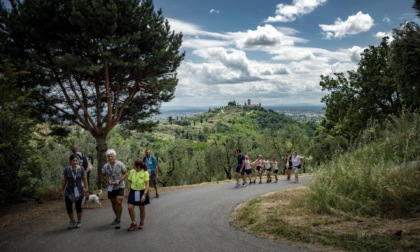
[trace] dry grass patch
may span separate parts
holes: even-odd
[[[268,194],[240,205],[235,209],[234,216],[236,226],[252,232],[261,237],[279,240],[287,240],[295,242],[304,242],[322,250],[335,249],[357,251],[420,251],[420,218],[402,219],[385,219],[361,217],[354,217],[343,214],[339,215],[313,214],[305,204],[305,197],[309,191],[305,186],[284,191]]]

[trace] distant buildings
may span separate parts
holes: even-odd
[[[245,101],[243,106],[248,107],[261,107],[261,103],[257,104],[253,104],[251,103],[251,99],[248,99],[246,102]],[[228,104],[228,106],[242,106],[241,104],[237,103],[235,102],[237,101],[229,101]]]

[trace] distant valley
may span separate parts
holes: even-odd
[[[296,120],[301,121],[315,121],[319,122],[324,115],[323,105],[310,105],[304,104],[302,105],[285,105],[267,106],[263,106],[264,108],[272,110],[286,115],[291,117]],[[173,107],[161,108],[161,114],[154,116],[153,119],[161,121],[167,121],[170,115],[174,118],[179,117],[190,117],[197,114],[208,112],[211,107],[200,107],[178,106]]]

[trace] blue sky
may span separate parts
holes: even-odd
[[[309,104],[320,105],[321,98],[327,94],[319,89],[320,75],[330,75],[334,72],[343,72],[356,69],[362,51],[370,45],[379,45],[382,37],[391,34],[393,28],[399,27],[404,21],[419,21],[411,7],[415,0],[241,0],[215,0],[209,1],[187,0],[154,0],[156,9],[161,8],[164,16],[168,19],[172,29],[185,35],[181,50],[186,52],[186,56],[178,71],[179,83],[173,100],[163,107],[179,106],[214,107],[222,106],[234,100],[242,105],[248,98],[254,103],[260,103],[264,106],[277,105]]]
[[[186,56],[177,72],[179,81],[174,98],[171,102],[163,104],[164,108],[179,106],[210,107],[221,107],[232,101],[242,104],[249,99],[255,104],[260,103],[264,106],[281,105],[308,104],[321,105],[320,99],[328,93],[320,91],[320,75],[330,75],[334,72],[343,72],[356,69],[362,51],[370,45],[378,46],[382,37],[387,35],[391,36],[392,29],[399,27],[405,21],[419,21],[411,7],[415,0],[191,0],[154,0],[156,9],[162,8],[164,17],[168,19],[172,29],[185,35],[181,50],[186,52]]]

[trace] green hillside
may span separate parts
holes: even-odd
[[[221,108],[214,108],[205,113],[197,114],[188,118],[179,118],[179,120],[172,119],[167,123],[162,124],[153,131],[157,136],[165,138],[182,138],[204,142],[215,140],[225,139],[232,134],[243,134],[251,139],[256,140],[262,133],[266,134],[273,135],[280,131],[291,131],[296,130],[305,132],[305,135],[312,136],[317,128],[317,124],[313,122],[300,123],[290,117],[272,110],[259,107],[233,106],[228,106]],[[291,132],[288,137],[291,138],[293,134]]]

